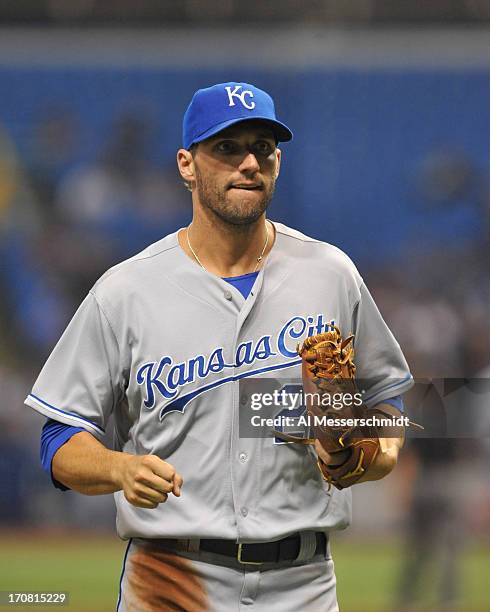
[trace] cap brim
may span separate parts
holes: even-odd
[[[202,141],[215,135],[225,129],[236,124],[251,121],[259,121],[268,124],[276,136],[278,142],[286,142],[292,140],[293,134],[291,130],[286,125],[279,121],[268,118],[270,117],[254,116],[253,117],[237,118],[220,123],[207,130],[189,144],[188,148],[194,144]]]

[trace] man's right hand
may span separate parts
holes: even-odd
[[[114,480],[119,484],[119,488],[123,490],[126,500],[134,506],[144,508],[156,508],[160,503],[164,503],[168,499],[168,494],[172,493],[179,498],[183,480],[172,465],[164,461],[156,455],[146,455],[140,456],[121,453],[115,463],[114,470]]]

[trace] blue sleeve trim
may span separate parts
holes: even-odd
[[[86,430],[85,429],[71,426],[49,419],[48,419],[43,427],[41,434],[41,446],[40,451],[41,463],[44,470],[50,475],[52,482],[55,487],[64,491],[69,490],[66,486],[54,479],[52,472],[52,460],[57,450],[71,438],[75,434]]]
[[[368,391],[364,398],[364,403],[369,406],[374,406],[388,400],[382,399],[378,399],[379,396],[384,395],[387,391],[392,389],[392,392],[398,393],[398,395],[394,396],[395,398],[408,391],[412,387],[414,383],[413,378],[411,374],[407,374],[405,378],[379,390],[372,394]]]
[[[98,426],[94,423],[87,419],[79,415],[72,413],[64,411],[50,404],[44,400],[37,396],[32,393],[28,394],[28,398],[32,398],[36,402],[40,404],[49,409],[66,416],[77,421],[77,420],[85,423],[96,430],[98,432],[105,435],[105,430]]]
[[[402,412],[404,412],[404,408],[403,399],[401,395],[381,401],[383,402],[380,403],[383,403],[388,404],[396,408]]]

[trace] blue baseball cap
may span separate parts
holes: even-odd
[[[290,129],[276,118],[274,103],[270,95],[264,91],[250,84],[235,82],[228,82],[197,90],[194,95],[185,113],[183,121],[183,148],[188,149],[195,143],[200,142],[237,123],[249,120],[258,120],[266,122],[275,134],[278,142],[289,141],[294,137]]]

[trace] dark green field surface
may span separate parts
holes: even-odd
[[[87,535],[82,534],[69,537],[63,535],[15,534],[10,532],[1,534],[0,555],[0,591],[65,591],[70,593],[70,602],[68,606],[1,606],[0,610],[66,610],[72,612],[106,612],[115,609],[121,566],[126,544],[114,537]],[[393,611],[393,592],[400,565],[400,547],[394,543],[364,542],[356,545],[344,538],[338,541],[334,539],[332,545],[338,581],[338,594],[341,612]],[[471,546],[464,554],[462,567],[463,577],[463,600],[458,612],[481,612],[490,610],[488,584],[490,573],[490,546]],[[436,610],[430,606],[431,594],[417,610],[423,611]],[[429,586],[434,583],[435,575],[429,574],[426,581]]]

